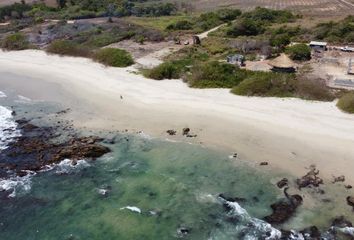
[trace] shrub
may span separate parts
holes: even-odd
[[[311,59],[311,48],[305,44],[297,44],[292,46],[291,46],[286,49],[286,53],[290,56],[291,59],[296,60],[302,61]]]
[[[113,48],[106,48],[98,50],[93,56],[93,59],[105,65],[116,67],[126,67],[132,65],[134,62],[131,56],[127,51],[119,49]]]
[[[338,100],[337,107],[343,111],[349,113],[354,113],[354,92],[349,92],[345,94]]]
[[[6,50],[22,50],[30,48],[30,45],[25,35],[21,33],[13,33],[15,34],[8,35],[3,41],[1,45],[2,48]]]
[[[213,61],[213,62],[206,63],[200,64],[193,66],[192,71],[192,75],[188,76],[187,80],[192,87],[203,88],[231,88],[239,84],[242,80],[246,78],[248,72],[246,70],[242,70],[235,66],[230,64]]]
[[[166,29],[169,30],[189,30],[193,28],[193,24],[189,21],[185,20],[180,20],[182,21],[178,21],[175,23],[173,23],[167,26]]]
[[[95,35],[91,37],[90,38],[87,42],[86,45],[94,47],[103,47],[115,42],[117,42],[120,40],[119,37],[112,33],[105,32],[98,35]]]
[[[327,86],[324,80],[320,79],[310,79],[306,77],[302,76],[297,76],[296,89],[296,93],[298,97],[309,100],[328,101],[333,101],[335,98],[334,94],[333,94]]]
[[[248,19],[243,19],[232,26],[227,30],[226,34],[231,37],[246,36],[253,36],[258,35],[264,33],[265,30],[262,24],[262,23]]]
[[[286,74],[266,72],[255,72],[237,86],[232,89],[231,92],[238,95],[249,96],[265,96],[286,97],[293,96],[296,87],[295,84],[295,76],[291,74]]]
[[[50,44],[46,50],[46,52],[54,54],[64,55],[68,56],[87,57],[90,55],[90,50],[87,48],[83,47],[76,43],[71,41],[65,40],[55,40]]]
[[[146,77],[151,78],[156,80],[171,79],[178,79],[180,76],[180,72],[173,62],[165,62],[147,72],[147,74],[145,74]]]
[[[192,62],[193,60],[187,57],[187,58],[165,62],[154,68],[146,71],[144,74],[146,77],[151,78],[156,80],[171,79],[181,79],[184,72],[188,71],[188,66],[193,63]]]
[[[225,22],[232,21],[234,20],[242,14],[241,10],[237,9],[221,9],[217,11],[217,16],[218,14],[219,19]]]

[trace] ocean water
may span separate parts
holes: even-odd
[[[243,165],[233,166],[230,159],[226,156],[197,147],[178,143],[171,143],[130,136],[122,136],[118,143],[114,145],[114,152],[94,162],[81,161],[74,168],[67,159],[56,166],[50,166],[47,170],[31,176],[31,183],[24,179],[23,184],[12,186],[16,193],[12,198],[0,200],[0,239],[172,239],[181,237],[178,228],[189,228],[188,239],[229,239],[230,236],[240,234],[242,222],[237,229],[234,224],[227,221],[228,216],[222,206],[222,202],[216,195],[222,193],[247,199],[243,206],[237,209],[244,223],[254,222],[259,218],[269,213],[269,206],[279,193],[269,181],[269,177]],[[251,236],[262,236],[274,229],[268,224],[258,220],[259,229],[252,228]]]

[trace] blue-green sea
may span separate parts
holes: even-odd
[[[235,166],[228,157],[199,147],[178,143],[173,143],[130,136],[123,136],[113,147],[114,152],[95,161],[79,162],[75,167],[64,163],[48,171],[37,174],[30,179],[30,189],[20,185],[16,188],[16,197],[2,201],[0,208],[0,239],[145,239],[172,239],[180,237],[177,230],[181,228],[189,228],[188,239],[206,239],[225,234],[224,230],[235,226],[227,224],[225,211],[216,197],[220,192],[247,199],[243,205],[253,217],[261,217],[270,213],[269,206],[274,200],[278,192],[269,182],[269,177],[242,164]],[[124,208],[129,206],[140,209],[141,213]],[[236,230],[229,233],[238,235]]]

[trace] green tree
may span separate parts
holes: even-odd
[[[296,60],[303,61],[312,59],[311,58],[311,48],[305,44],[298,44],[291,46],[286,49],[286,53],[290,56],[291,59]]]

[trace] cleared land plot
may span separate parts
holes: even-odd
[[[320,16],[326,17],[331,16],[340,16],[344,14],[347,15],[354,13],[354,0],[217,0],[196,0],[194,1],[196,9],[201,10],[210,10],[217,7],[232,7],[239,8],[245,10],[250,10],[257,6],[270,8],[273,9],[289,9],[297,11],[305,15]]]

